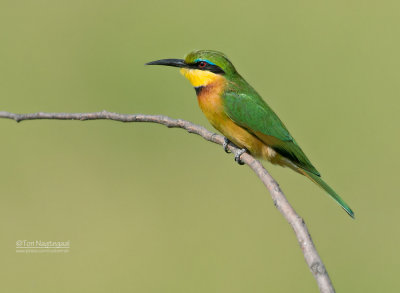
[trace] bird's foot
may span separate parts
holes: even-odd
[[[235,156],[234,160],[240,165],[244,165],[244,161],[243,163],[240,158],[242,154],[247,152],[247,150],[248,149],[244,148],[242,149],[235,154]]]
[[[225,136],[224,139],[223,148],[226,153],[230,153],[229,149],[228,151],[228,146],[230,142]]]

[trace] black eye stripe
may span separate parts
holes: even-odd
[[[198,61],[200,62],[193,63],[188,65],[189,68],[194,69],[209,71],[218,74],[225,74],[225,73],[219,66],[210,64],[204,61]],[[200,63],[203,63],[201,64],[202,66],[204,62],[205,64],[206,65],[199,67]]]

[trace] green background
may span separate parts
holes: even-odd
[[[159,1],[25,1],[1,0],[0,5],[0,110],[15,112],[90,112],[102,110],[124,113],[162,114],[187,120],[211,128],[198,107],[194,91],[188,82],[173,68],[145,67],[144,62],[165,58],[180,58],[193,49],[216,49],[226,53],[239,71],[258,91],[278,114],[324,178],[355,209],[356,221],[351,220],[321,189],[290,170],[264,164],[278,181],[292,204],[306,222],[338,292],[398,292],[400,271],[399,188],[400,22],[398,1]],[[306,265],[292,230],[275,208],[267,191],[249,168],[236,166],[231,155],[226,155],[220,147],[179,129],[168,129],[159,125],[105,121],[31,121],[19,123],[1,119],[0,218],[1,292],[317,292],[317,286]],[[15,247],[17,240],[71,241],[71,251],[66,254],[17,254]]]

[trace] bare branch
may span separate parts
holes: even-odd
[[[294,231],[307,264],[315,278],[321,292],[326,293],[331,293],[335,291],[324,265],[315,247],[304,221],[296,212],[289,203],[278,184],[267,171],[260,162],[245,152],[240,159],[249,166],[257,175],[269,191],[276,207],[285,218]],[[190,133],[196,134],[211,142],[222,145],[224,141],[224,137],[209,131],[203,127],[181,119],[173,119],[166,116],[158,115],[130,114],[121,114],[104,111],[91,113],[40,113],[18,114],[0,111],[0,118],[12,119],[18,122],[26,120],[48,119],[63,120],[97,120],[101,119],[112,120],[123,122],[148,122],[161,124],[171,128],[182,128],[186,130]],[[240,149],[230,143],[227,149],[236,154]]]

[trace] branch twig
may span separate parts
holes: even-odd
[[[245,153],[241,156],[241,160],[249,166],[257,175],[269,191],[276,207],[288,222],[291,226],[295,233],[306,262],[314,277],[315,278],[321,292],[326,293],[331,293],[335,291],[324,265],[314,245],[304,220],[299,216],[289,203],[278,184],[272,177],[258,160],[254,159],[251,155]],[[104,111],[91,113],[40,113],[18,114],[0,111],[0,118],[12,119],[18,122],[26,120],[48,119],[63,120],[98,120],[103,119],[124,122],[148,122],[161,124],[171,128],[182,128],[186,130],[190,133],[196,134],[211,142],[222,145],[224,141],[224,137],[209,131],[203,127],[181,119],[173,119],[166,116],[158,115],[130,114],[121,114]],[[233,153],[237,153],[240,149],[229,143],[228,149]]]

